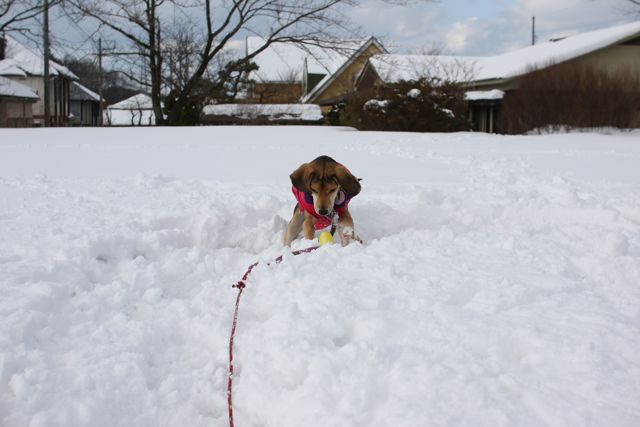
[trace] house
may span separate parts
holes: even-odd
[[[31,127],[33,124],[32,105],[39,100],[39,96],[29,87],[25,85],[7,78],[0,76],[0,127]]]
[[[0,46],[3,50],[0,54],[0,75],[30,87],[39,96],[39,100],[32,104],[33,126],[44,126],[44,64],[42,55],[25,46],[9,35],[3,35]],[[73,81],[77,81],[78,77],[67,68],[53,61],[49,61],[50,73],[50,126],[63,126],[69,124],[70,106],[70,86]]]
[[[146,94],[140,93],[110,106],[106,107],[103,112],[103,124],[106,126],[153,126],[156,122],[151,97]]]
[[[591,66],[597,70],[612,73],[617,70],[628,69],[635,73],[640,73],[640,21],[552,40],[521,49],[490,57],[440,56],[420,55],[376,55],[368,61],[356,84],[357,90],[362,91],[369,90],[379,85],[391,84],[404,80],[416,80],[422,77],[435,77],[457,81],[469,88],[467,99],[469,103],[470,116],[476,130],[494,132],[499,118],[502,101],[510,92],[517,91],[523,78],[536,70],[545,69],[555,65],[571,63]]]
[[[100,118],[100,99],[99,95],[79,83],[75,81],[71,83],[70,94],[70,123],[75,126],[97,126],[101,125]]]
[[[302,47],[287,43],[273,43],[253,59],[259,69],[250,75],[254,83],[246,101],[254,103],[285,103],[289,104],[298,103],[318,104],[327,110],[336,103],[342,102],[354,88],[355,76],[359,74],[370,56],[386,52],[385,48],[372,36],[366,40],[341,42],[339,48],[323,48],[315,46]],[[248,37],[247,42],[247,53],[255,52],[265,41],[258,37]]]

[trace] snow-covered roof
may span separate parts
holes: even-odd
[[[39,100],[39,96],[33,89],[28,86],[15,81],[5,77],[0,76],[0,97],[6,97],[27,99],[36,101]]]
[[[40,52],[35,52],[10,36],[6,35],[5,58],[0,61],[0,70],[5,68],[14,72],[18,69],[29,75],[40,76],[44,74],[44,65],[43,56]],[[61,75],[77,81],[78,77],[66,67],[54,61],[49,60],[50,76],[56,76]],[[14,74],[7,74],[3,72],[4,75],[16,75]]]
[[[142,93],[140,93],[110,106],[106,107],[110,109],[123,110],[138,110],[153,109],[152,101],[150,96]]]
[[[308,73],[331,75],[340,69],[359,48],[369,40],[358,40],[356,41],[341,41],[338,49],[326,48],[315,46],[301,46],[290,43],[273,43],[254,58],[254,62],[258,65],[259,69],[253,73],[252,77],[260,81],[265,82],[302,81],[304,68],[306,60]],[[249,54],[260,48],[266,42],[260,37],[247,37],[247,50]]]
[[[469,91],[465,93],[465,100],[470,101],[480,101],[495,100],[499,100],[504,98],[505,92],[501,90],[497,89],[485,91]]]
[[[19,67],[18,63],[14,59],[10,58],[6,58],[0,61],[0,76],[9,76],[26,77],[27,75],[23,69]]]
[[[88,101],[92,101],[99,102],[100,98],[98,94],[94,92],[77,82],[72,82],[70,92],[70,99],[73,100]]]
[[[480,61],[484,59],[480,57],[449,56],[421,55],[382,54],[373,56],[369,61],[370,65],[374,68],[381,80],[387,83],[395,83],[401,81],[408,81],[417,80],[424,77],[455,81],[463,81],[471,79]]]
[[[640,36],[640,21],[575,35],[555,41],[544,42],[518,50],[487,58],[479,65],[478,73],[475,77],[475,81],[512,78],[526,73],[533,68],[542,68],[554,63],[559,63],[576,58],[601,49]]]
[[[226,116],[244,119],[254,119],[264,117],[270,120],[290,120],[313,121],[319,121],[323,119],[323,115],[319,106],[314,104],[219,104],[217,105],[208,105],[203,108],[203,114],[206,116]]]
[[[120,109],[106,108],[103,112],[103,123],[108,126],[150,126],[155,125],[155,115],[152,110],[144,109],[139,110],[131,109]]]
[[[388,84],[404,80],[413,80],[425,76],[440,77],[454,75],[457,81],[475,81],[509,79],[526,73],[533,68],[541,68],[573,59],[604,48],[640,36],[640,21],[575,35],[558,40],[539,43],[525,48],[489,57],[410,55],[376,55],[370,59],[369,66],[373,67],[380,79]]]

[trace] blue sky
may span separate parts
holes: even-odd
[[[414,51],[427,51],[435,47],[448,54],[475,55],[479,56],[496,54],[526,46],[531,42],[531,16],[535,15],[538,40],[542,41],[556,36],[573,34],[625,23],[640,18],[639,13],[629,13],[632,8],[627,0],[495,0],[491,1],[473,0],[441,0],[437,2],[415,1],[408,6],[393,6],[378,0],[366,0],[351,12],[352,19],[361,26],[366,33],[381,36],[392,50],[402,53]]]

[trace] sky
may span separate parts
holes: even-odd
[[[405,5],[392,4],[403,0],[360,0],[358,6],[346,10],[347,16],[360,28],[363,35],[373,35],[379,38],[391,53],[428,53],[435,49],[444,54],[456,55],[485,56],[498,54],[528,46],[531,42],[531,17],[535,15],[537,40],[544,41],[550,38],[569,35],[626,23],[635,20],[640,20],[640,6],[633,6],[629,0],[472,0],[404,0]],[[78,57],[94,56],[97,50],[96,43],[87,42],[88,35],[94,32],[90,27],[79,28],[63,16],[58,16],[53,24],[54,52],[71,51]],[[244,40],[236,40],[234,46],[244,46]]]
[[[544,41],[550,38],[574,34],[621,24],[640,19],[640,7],[635,6],[635,14],[629,1],[625,0],[465,0],[415,1],[407,6],[393,6],[378,0],[366,0],[351,11],[351,17],[366,33],[382,37],[386,46],[395,53],[428,52],[435,48],[446,54],[481,56],[497,54],[528,46],[531,42],[531,17],[536,16],[537,41]]]

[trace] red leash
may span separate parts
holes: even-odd
[[[258,262],[256,262],[250,265],[240,281],[237,282],[233,287],[238,289],[232,326],[229,344],[229,360],[228,383],[228,388],[227,392],[228,396],[228,401],[229,423],[230,427],[234,427],[232,399],[232,385],[234,369],[233,368],[233,344],[237,323],[240,299],[243,291],[246,286],[245,282],[249,276],[254,267],[258,265]],[[304,253],[309,253],[319,248],[317,246],[291,252],[294,255],[298,255]],[[279,255],[276,259],[267,265],[271,265],[272,263],[279,264],[283,259],[283,255]]]

